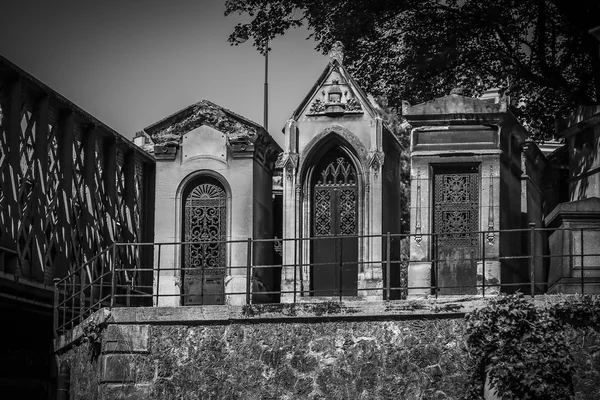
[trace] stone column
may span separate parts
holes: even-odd
[[[299,255],[298,240],[301,229],[298,217],[300,206],[300,183],[297,169],[299,157],[297,151],[297,134],[296,121],[289,119],[285,128],[286,141],[285,142],[285,152],[276,165],[284,169],[283,186],[283,239],[282,248],[283,252],[282,256],[283,264],[281,276],[281,291],[286,293],[281,293],[281,303],[294,301],[294,291],[296,291],[296,297],[300,295],[301,270],[298,266]]]
[[[364,174],[366,182],[363,208],[365,217],[362,234],[371,237],[365,238],[362,257],[363,264],[358,277],[358,296],[365,300],[381,300],[383,296],[383,288],[382,257],[383,253],[382,242],[382,218],[383,200],[382,173],[385,156],[382,145],[382,128],[383,124],[381,118],[377,117],[371,124],[371,144],[368,156],[368,167]]]

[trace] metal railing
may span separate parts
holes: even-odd
[[[175,260],[182,260],[186,246],[217,244],[223,248],[227,265],[221,268],[221,278],[239,277],[246,281],[244,290],[228,290],[220,296],[235,299],[237,304],[260,302],[307,302],[313,297],[335,301],[371,295],[383,300],[405,299],[407,295],[416,292],[436,298],[447,293],[485,295],[519,290],[532,296],[546,292],[552,287],[571,288],[569,292],[585,294],[593,285],[600,285],[600,229],[586,228],[544,229],[531,226],[524,229],[454,233],[363,235],[281,239],[251,239],[216,242],[114,243],[60,280],[55,280],[54,327],[57,335],[66,332],[103,307],[155,306],[184,304],[183,299],[194,296],[197,304],[204,304],[215,293],[204,293],[204,268],[179,267]],[[425,255],[419,262],[431,266],[429,284],[412,286],[408,282],[409,246]],[[474,250],[467,258],[440,257],[441,243],[450,239],[467,239]],[[469,263],[477,276],[466,283],[455,278],[455,284],[450,284],[440,274],[446,272],[448,263],[455,265],[460,262]],[[324,289],[315,288],[312,276],[317,268],[332,268],[337,280],[334,285]],[[324,262],[314,262],[315,241],[330,241],[337,251],[337,256]],[[353,277],[348,288],[344,289],[345,268],[363,276],[372,273],[381,284],[362,288]],[[138,265],[134,262],[143,247],[151,247],[155,252],[154,265]],[[186,274],[200,272],[201,291],[184,291]],[[343,261],[344,244],[348,245],[349,238],[360,250],[355,260]],[[487,277],[486,262],[498,262],[498,272],[513,278],[504,280],[499,276]],[[547,243],[550,233],[563,235],[553,241],[564,250],[561,254],[550,254]],[[282,262],[277,262],[276,248],[283,248]],[[570,275],[556,273],[550,268],[568,270]],[[596,252],[586,251],[587,241]],[[373,249],[380,254],[370,254]]]

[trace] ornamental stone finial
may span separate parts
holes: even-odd
[[[333,45],[329,52],[330,63],[333,63],[334,60],[337,60],[339,64],[342,64],[344,55],[344,46],[341,41],[336,41]]]

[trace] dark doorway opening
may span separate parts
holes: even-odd
[[[355,169],[347,155],[338,148],[334,148],[324,155],[314,170],[311,181],[312,225],[311,256],[311,292],[313,296],[357,296],[358,260],[358,240],[357,236],[358,206],[357,173]]]

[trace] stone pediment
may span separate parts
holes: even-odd
[[[356,115],[361,115],[367,112],[371,117],[375,117],[378,113],[366,94],[357,84],[345,68],[342,63],[343,54],[341,44],[338,43],[330,53],[331,60],[330,61],[314,85],[297,108],[292,117],[294,120],[298,120],[301,115],[316,117],[320,116],[337,117]]]
[[[203,125],[208,126],[225,134],[229,143],[243,143],[250,144],[255,142],[259,136],[267,134],[261,126],[231,111],[206,100],[203,100],[185,108],[144,129],[144,132],[148,134],[156,145],[169,144],[177,145],[181,142],[183,135]]]
[[[333,69],[321,84],[318,91],[314,94],[307,111],[306,114],[311,116],[320,115],[336,116],[346,114],[362,114],[364,111],[360,99],[357,97],[356,92],[352,86],[342,73],[338,67]]]
[[[467,114],[485,114],[502,113],[507,111],[507,105],[505,101],[501,101],[498,103],[460,95],[456,94],[451,94],[433,100],[412,106],[407,104],[403,105],[403,116],[438,115]]]

